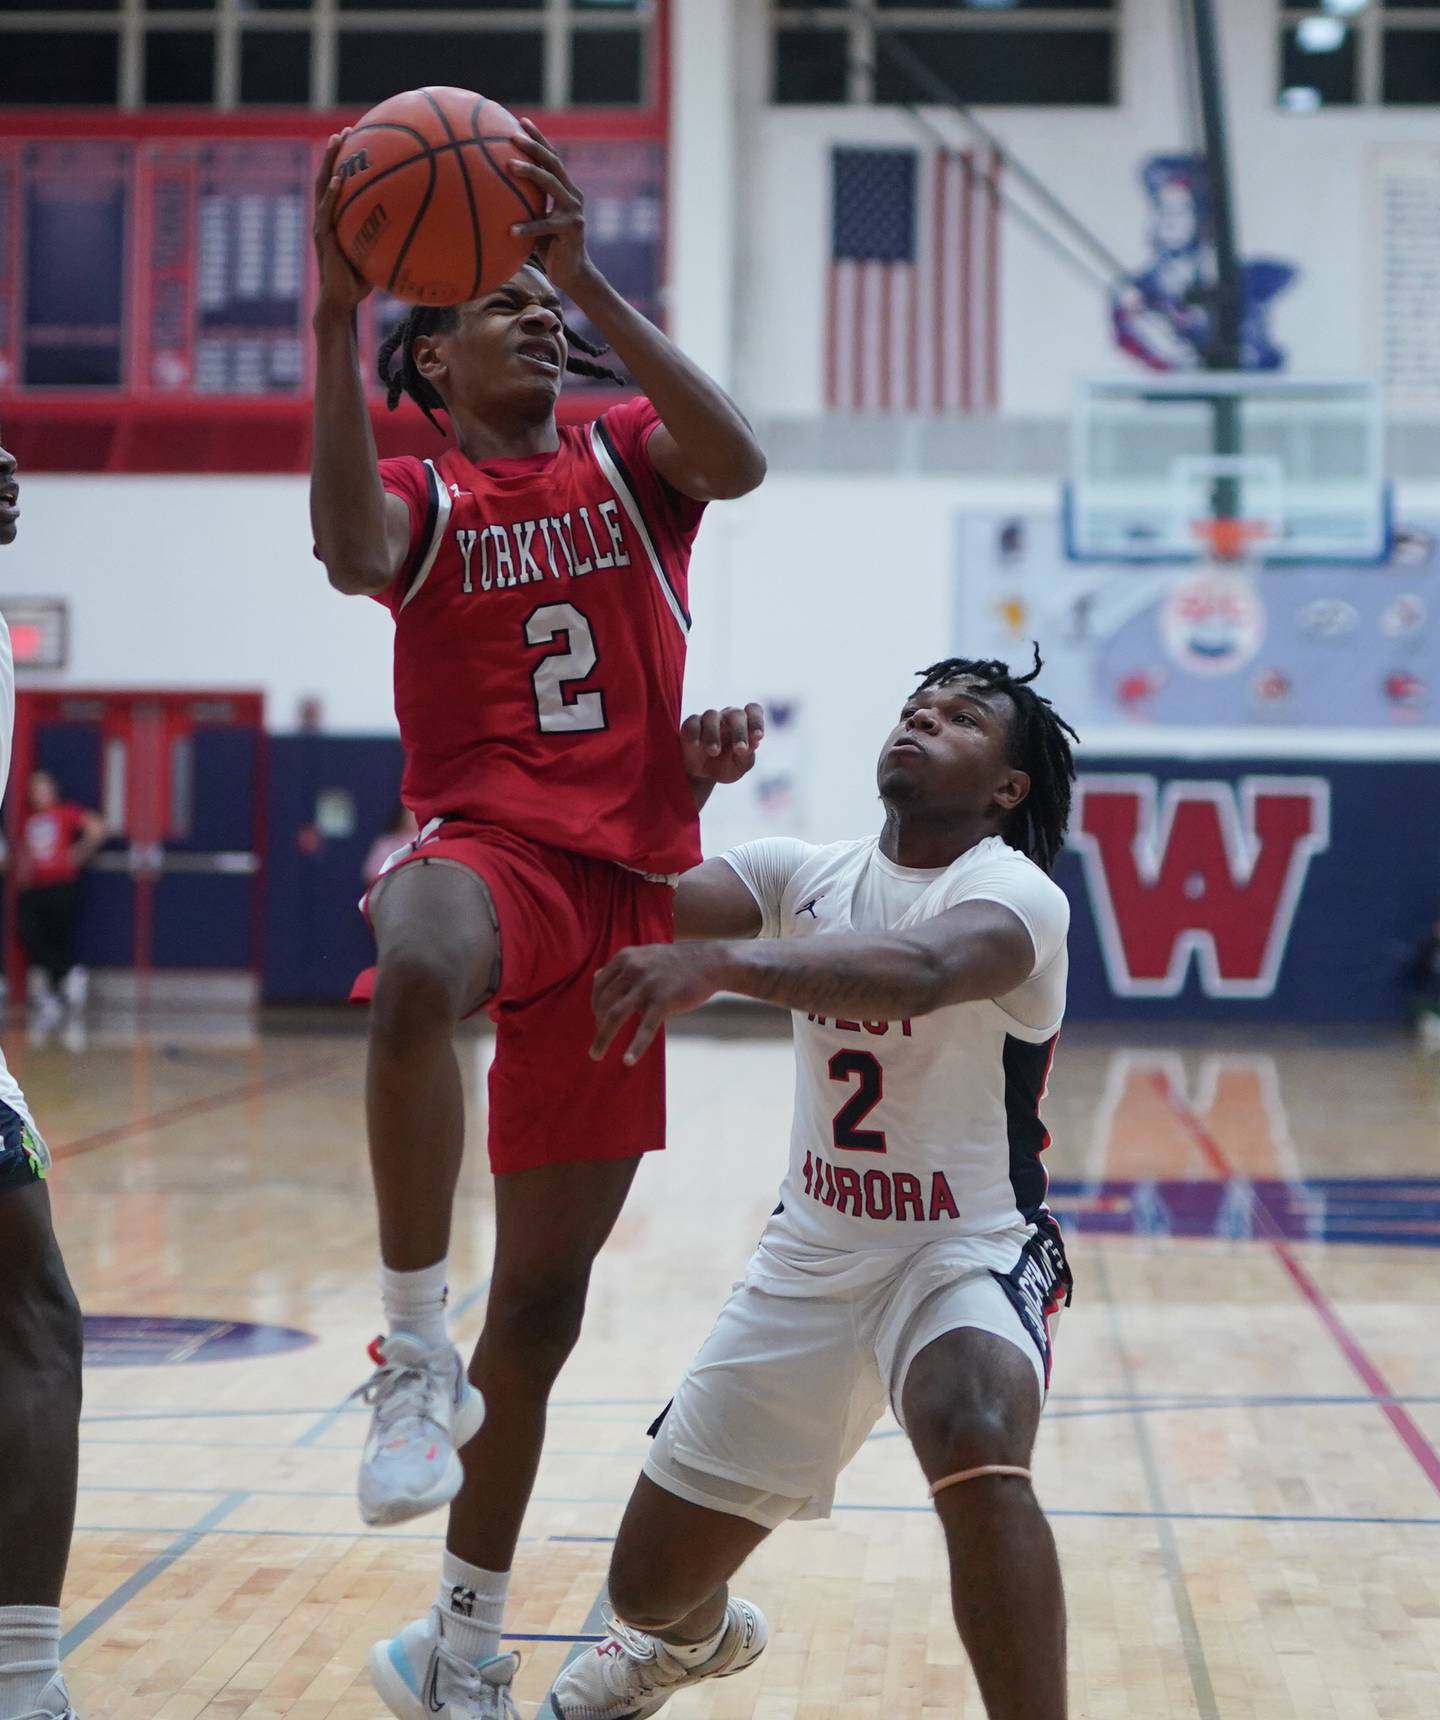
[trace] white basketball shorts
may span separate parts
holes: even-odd
[[[914,1358],[939,1336],[964,1327],[987,1331],[1018,1346],[1032,1363],[1042,1402],[1047,1388],[1054,1314],[1048,1296],[1028,1307],[1016,1288],[1023,1274],[1035,1272],[1035,1246],[1027,1229],[1015,1232],[1015,1272],[1004,1276],[985,1266],[961,1267],[939,1287],[920,1250],[880,1282],[848,1295],[781,1295],[743,1283],[733,1292],[660,1423],[643,1467],[651,1481],[683,1499],[772,1528],[787,1520],[829,1517],[838,1476],[856,1455],[889,1405],[902,1425],[904,1382]]]

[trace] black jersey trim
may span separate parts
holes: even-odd
[[[1059,1036],[1058,1032],[1046,1041],[1030,1042],[1011,1035],[1006,1036],[1003,1058],[1010,1180],[1018,1211],[1027,1223],[1033,1223],[1044,1211],[1049,1179],[1041,1157],[1051,1141],[1040,1112]]]
[[[425,553],[399,606],[402,611],[419,592],[428,578],[440,548],[451,511],[451,499],[446,485],[439,475],[433,461],[426,459],[423,463],[428,477],[429,495],[425,524],[418,545],[425,545]]]

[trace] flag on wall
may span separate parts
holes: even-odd
[[[998,405],[999,203],[996,187],[1001,161],[992,153],[982,171],[971,151],[836,147],[832,153],[832,208],[826,339],[826,404],[833,410],[935,414],[984,412]]]

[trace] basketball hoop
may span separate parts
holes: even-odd
[[[1252,558],[1252,546],[1273,535],[1271,524],[1261,520],[1224,517],[1212,517],[1191,522],[1191,530],[1204,547],[1210,561],[1221,566],[1234,566],[1248,563]]]

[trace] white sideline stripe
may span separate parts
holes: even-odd
[[[597,425],[592,425],[590,434],[593,452],[602,471],[616,492],[641,540],[666,603],[684,635],[688,636],[689,624],[681,607],[664,574],[662,566],[639,506],[605,446]]]
[[[1331,728],[1210,726],[1187,727],[1148,724],[1131,727],[1106,725],[1085,729],[1077,753],[1078,758],[1156,758],[1194,760],[1259,758],[1265,760],[1440,760],[1440,729]]]
[[[426,459],[424,463],[429,472],[437,504],[435,524],[426,555],[399,607],[402,611],[418,593],[430,574],[443,539],[451,510],[451,499],[447,486],[440,478],[432,460]]]

